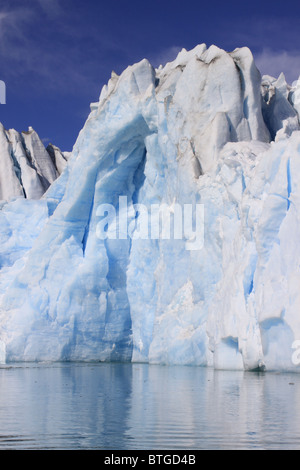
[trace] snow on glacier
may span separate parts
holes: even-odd
[[[113,73],[107,85],[103,87],[98,102],[91,104],[91,112],[79,135],[66,165],[64,154],[54,147],[49,152],[61,174],[39,200],[19,198],[10,202],[2,201],[0,214],[0,361],[80,360],[114,360],[172,364],[186,364],[235,369],[298,369],[292,361],[292,343],[300,337],[300,314],[299,181],[300,168],[299,81],[289,87],[282,73],[277,79],[259,74],[249,49],[244,48],[228,53],[215,46],[207,48],[203,43],[190,51],[182,50],[174,61],[154,69],[146,59],[128,68],[119,76]],[[166,239],[136,236],[143,216],[138,207],[149,208],[156,204],[170,207],[189,205],[204,207],[204,242],[200,249],[187,249],[188,237]],[[100,208],[104,204],[115,207],[121,236],[114,238],[99,237]],[[122,196],[128,203],[126,215],[120,203]],[[8,146],[2,131],[1,149]]]

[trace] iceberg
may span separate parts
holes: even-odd
[[[155,69],[146,59],[129,67],[119,76],[113,72],[110,81],[103,87],[98,101],[91,104],[91,111],[69,156],[54,146],[47,149],[47,159],[39,152],[42,178],[51,184],[43,192],[34,187],[28,197],[14,189],[14,201],[2,196],[0,215],[0,358],[3,362],[20,361],[124,361],[205,366],[221,369],[298,370],[292,345],[300,338],[300,217],[300,158],[299,81],[290,86],[282,73],[278,79],[261,75],[248,48],[239,48],[229,53],[217,47],[202,44],[189,51],[183,49],[173,61]],[[24,164],[24,182],[31,179],[19,146],[10,162]],[[2,129],[0,146],[2,162],[7,157],[9,144]],[[35,141],[31,135],[23,137],[27,148]]]

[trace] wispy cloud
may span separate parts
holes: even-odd
[[[33,12],[30,8],[24,7],[19,7],[13,10],[2,5],[0,12],[0,37],[1,43],[0,43],[3,53],[5,53],[5,47],[8,46],[13,38],[19,39],[20,38],[25,39],[23,35],[24,31],[24,26],[30,22],[34,18]]]
[[[182,47],[174,45],[167,48],[165,48],[159,51],[151,56],[147,57],[147,58],[154,67],[158,67],[159,65],[163,65],[163,66],[167,63],[175,60],[178,54],[182,49]]]
[[[244,15],[242,9],[236,12],[222,21],[219,19],[215,26],[221,43],[226,45],[226,50],[231,50],[236,48],[245,46],[249,47],[253,54],[257,65],[262,74],[269,74],[278,77],[281,72],[284,73],[288,82],[294,81],[300,75],[300,54],[299,31],[299,17],[292,7],[283,11],[280,15],[271,8],[268,17],[264,16],[259,9],[256,9],[254,5],[252,14]]]
[[[61,5],[60,0],[33,0],[36,1],[44,12],[51,17],[56,17],[61,14],[62,14],[64,10],[63,9]]]
[[[256,64],[258,68],[262,74],[270,75],[276,78],[283,72],[288,83],[292,83],[293,81],[297,80],[300,75],[300,51],[289,52],[285,51],[276,51],[269,49],[265,48],[260,52],[254,55]]]
[[[5,74],[5,78],[20,83],[24,80],[24,86],[43,91],[48,90],[54,90],[72,93],[76,92],[80,89],[94,88],[96,93],[100,93],[100,87],[99,82],[95,80],[95,69],[99,74],[99,81],[101,81],[101,73],[103,61],[101,63],[101,53],[106,54],[119,47],[109,41],[91,28],[82,30],[75,22],[80,20],[72,13],[72,0],[31,0],[23,4],[18,2],[14,9],[9,8],[9,4],[0,5],[0,52],[1,72]]]

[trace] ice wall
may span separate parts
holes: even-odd
[[[146,60],[129,67],[119,77],[115,73],[102,91],[98,102],[91,105],[91,113],[79,135],[66,167],[39,201],[18,200],[2,206],[0,236],[2,240],[0,282],[0,325],[1,357],[7,360],[114,360],[174,364],[188,364],[236,369],[298,369],[292,361],[292,343],[300,337],[298,298],[300,255],[299,251],[298,196],[300,137],[298,107],[298,87],[289,87],[284,78],[261,77],[249,49],[244,48],[228,53],[214,46],[200,45],[190,51],[182,50],[174,61],[156,69]],[[186,205],[204,208],[204,221],[198,229],[203,231],[203,242],[196,250],[188,236],[165,239],[140,235],[144,216],[141,210],[165,205],[173,218],[177,208]],[[114,207],[118,218],[108,221],[106,238],[98,236],[103,204]],[[53,149],[51,158],[61,161],[61,155]],[[117,227],[119,236],[114,239],[108,236]],[[126,198],[126,207],[121,206],[121,198]]]
[[[39,199],[61,173],[67,164],[67,158],[59,149],[50,143],[46,150],[37,133],[30,126],[28,131],[20,133],[13,129],[6,130],[0,122],[0,201],[9,201],[15,198],[23,197],[31,199]]]

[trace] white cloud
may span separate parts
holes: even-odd
[[[27,38],[25,32],[26,28],[31,22],[34,17],[33,11],[30,8],[21,7],[14,10],[4,10],[0,11],[0,51],[2,56],[7,57],[12,53],[14,55],[16,47],[20,47],[20,44],[26,46],[27,42]]]
[[[26,76],[28,85],[28,76],[32,76],[30,81],[32,88],[47,89],[71,90],[74,85],[74,90],[86,84],[87,72],[84,67],[80,67],[82,56],[78,48],[73,47],[71,51],[62,45],[54,48],[51,39],[54,26],[60,28],[64,17],[53,18],[59,13],[60,5],[56,0],[52,5],[49,0],[35,0],[28,6],[19,6],[14,9],[0,10],[0,58],[7,80],[13,80],[17,83],[22,83],[22,77]],[[45,14],[50,20],[43,25],[40,20],[39,5],[43,8]],[[74,44],[77,38],[73,38],[73,30],[64,33],[67,40],[74,39]]]
[[[0,12],[0,23],[2,21],[3,23],[3,20],[7,17],[8,13],[4,12]]]
[[[166,65],[166,63],[171,62],[175,60],[178,54],[182,49],[182,47],[176,46],[171,46],[167,48],[160,51],[152,56],[147,57],[147,58],[154,67],[158,67],[160,65]]]
[[[95,93],[95,100],[99,95],[102,85],[109,79],[111,70],[116,68],[113,63],[108,73],[107,68],[113,54],[123,57],[124,69],[129,62],[126,50],[118,40],[113,37],[108,37],[99,30],[98,25],[86,25],[76,9],[72,10],[72,0],[31,0],[27,3],[22,0],[16,0],[15,7],[11,8],[10,0],[0,0],[0,52],[1,72],[7,83],[13,83],[15,87],[24,87],[24,92],[44,93],[48,91],[75,93]]]
[[[300,51],[289,52],[285,51],[274,51],[270,49],[263,49],[261,52],[254,55],[255,62],[262,75],[270,75],[276,78],[283,72],[285,76],[288,83],[292,84],[293,81],[297,80],[300,75]]]
[[[63,13],[63,11],[61,7],[60,0],[36,0],[37,2],[44,11],[45,13],[51,17],[54,17],[59,15]]]

